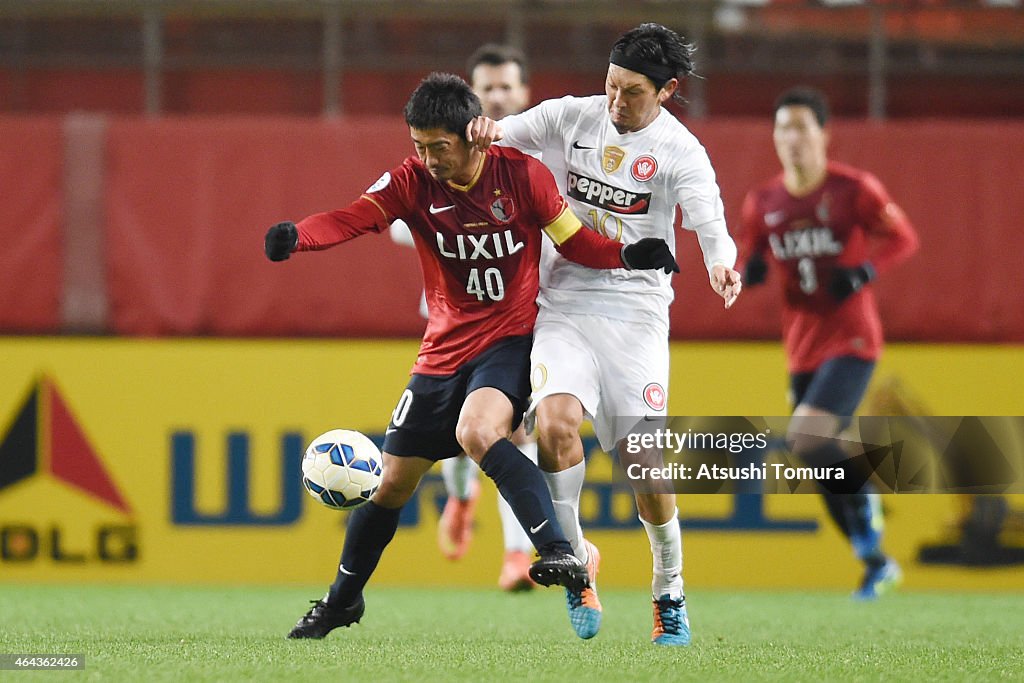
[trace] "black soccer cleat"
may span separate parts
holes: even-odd
[[[586,565],[573,554],[560,552],[543,555],[530,566],[529,573],[530,577],[538,584],[543,586],[560,585],[572,591],[578,592],[589,586],[590,582]]]
[[[291,639],[322,639],[332,630],[339,627],[347,627],[358,622],[365,612],[365,603],[361,595],[354,604],[344,608],[334,608],[330,606],[323,600],[312,601],[313,607],[301,618],[290,632],[287,637]]]

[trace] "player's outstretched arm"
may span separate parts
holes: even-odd
[[[726,309],[730,308],[736,301],[742,290],[742,279],[740,273],[733,268],[729,268],[722,264],[716,263],[712,268],[710,274],[710,283],[715,292],[719,294],[724,300]]]
[[[644,238],[634,243],[624,246],[620,243],[603,236],[594,231],[581,227],[560,243],[556,242],[556,248],[565,258],[590,268],[601,269],[625,268],[633,270],[662,270],[666,273],[679,272],[679,268],[666,242],[659,238]]]

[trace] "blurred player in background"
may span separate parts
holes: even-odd
[[[363,590],[397,528],[400,511],[435,461],[465,452],[492,478],[530,535],[541,558],[531,566],[531,578],[543,585],[559,584],[580,591],[589,584],[586,566],[576,558],[560,527],[545,482],[537,468],[507,439],[520,422],[529,395],[529,356],[537,311],[538,265],[543,232],[570,258],[597,268],[677,268],[666,243],[649,239],[624,247],[583,228],[560,194],[550,173],[539,161],[510,149],[478,149],[464,137],[469,122],[481,113],[480,101],[461,77],[434,73],[422,81],[408,101],[404,113],[417,154],[381,176],[359,199],[342,209],[272,226],[265,237],[265,252],[272,261],[286,260],[293,251],[319,251],[368,233],[379,233],[400,217],[412,228],[423,272],[430,316],[410,382],[400,398],[385,434],[383,482],[371,501],[351,513],[335,582],[288,634],[292,638],[322,638],[334,628],[358,622],[365,609]]]
[[[692,47],[673,31],[659,24],[644,24],[622,35],[612,48],[603,96],[569,97],[546,101],[522,114],[507,117],[499,124],[475,121],[470,137],[486,134],[540,158],[550,168],[577,216],[596,232],[627,241],[656,236],[675,246],[674,218],[676,206],[681,206],[684,226],[696,232],[711,286],[729,308],[741,291],[740,276],[733,268],[737,250],[728,232],[714,171],[702,144],[662,105],[677,95],[680,81],[693,72]],[[584,539],[579,521],[579,501],[586,472],[580,429],[585,418],[590,418],[603,448],[609,452],[622,442],[640,418],[665,417],[669,371],[669,306],[674,296],[670,277],[655,273],[599,273],[582,270],[547,248],[542,252],[540,310],[531,361],[533,392],[529,419],[536,417],[541,462],[561,524],[578,558],[588,563],[592,584],[580,591],[566,590],[569,618],[579,638],[592,638],[600,628],[602,610],[594,583],[600,560],[596,546]],[[689,645],[690,635],[682,575],[682,544],[674,492],[636,492],[640,520],[648,534],[653,556],[654,643],[665,645]]]
[[[917,235],[907,218],[874,175],[827,159],[829,106],[819,91],[797,87],[780,95],[774,107],[774,143],[783,173],[748,193],[742,209],[741,251],[746,262],[744,282],[749,287],[764,282],[771,262],[779,273],[783,299],[783,338],[790,376],[791,399],[795,407],[787,436],[794,453],[810,461],[833,464],[849,459],[838,440],[863,398],[883,343],[881,322],[870,282],[917,250]],[[841,494],[821,487],[826,508],[866,568],[855,598],[872,599],[900,582],[900,567],[881,548],[883,521],[877,493]]]
[[[468,60],[467,67],[471,87],[480,99],[484,115],[496,120],[523,110],[529,101],[528,68],[524,54],[514,47],[489,43],[478,48]],[[442,461],[441,467],[447,498],[438,526],[438,542],[442,553],[451,560],[457,560],[467,552],[472,538],[476,504],[479,492],[478,467],[465,454]],[[507,591],[529,590],[535,585],[528,575],[533,547],[528,535],[519,523],[508,503],[499,495],[498,504],[503,533],[504,555],[498,582],[500,588]],[[513,434],[511,440],[532,462],[537,463],[537,444],[520,426]],[[400,244],[414,247],[411,232],[404,222],[396,221],[390,231],[393,240]],[[421,303],[421,314],[426,317],[426,304],[424,298]]]

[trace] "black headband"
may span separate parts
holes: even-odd
[[[670,66],[648,61],[642,58],[628,55],[618,49],[613,49],[609,58],[610,63],[644,75],[651,79],[659,87],[671,79],[677,77],[677,70]]]

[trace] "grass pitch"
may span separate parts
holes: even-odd
[[[562,681],[795,680],[818,681],[881,680],[906,681],[1024,679],[1024,595],[894,594],[872,604],[857,604],[841,593],[693,592],[688,599],[694,642],[689,648],[661,648],[650,644],[651,615],[648,597],[641,591],[601,591],[606,617],[600,634],[590,642],[577,640],[568,623],[560,589],[539,590],[526,595],[508,595],[492,590],[370,588],[366,593],[367,611],[360,625],[335,631],[322,641],[288,641],[283,637],[322,589],[56,586],[0,586],[0,653],[85,654],[86,670],[59,675],[96,680],[247,681],[323,680],[394,681]],[[58,675],[0,672],[0,678]]]

